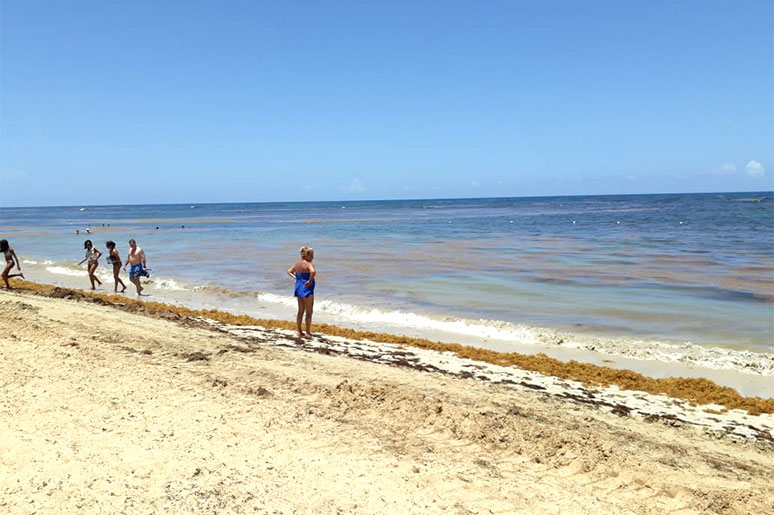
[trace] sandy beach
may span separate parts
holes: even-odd
[[[1,292],[0,304],[4,325],[1,341],[0,511],[12,513],[738,513],[774,512],[774,421],[772,414],[704,406],[663,395],[610,386],[590,387],[579,381],[462,358],[451,353],[326,335],[301,343],[283,329],[233,325],[201,318],[131,313],[117,305],[51,297],[27,291]]]
[[[774,101],[774,2],[450,2],[172,2],[79,4],[9,1],[0,4],[0,257],[0,515],[121,514],[411,515],[526,514],[695,514],[774,515]]]

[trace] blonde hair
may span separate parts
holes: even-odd
[[[306,246],[302,246],[300,250],[301,257],[304,258],[310,255],[314,255],[314,249],[310,247]]]

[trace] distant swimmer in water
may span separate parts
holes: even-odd
[[[140,285],[140,277],[149,275],[144,270],[146,263],[146,257],[143,249],[139,247],[134,239],[129,239],[129,245],[130,247],[126,262],[123,266],[124,271],[128,265],[131,267],[129,276],[130,280],[136,287],[138,296],[140,295],[144,288]]]
[[[109,255],[107,259],[109,263],[112,263],[115,286],[114,287],[114,292],[118,292],[117,288],[120,283],[122,287],[121,294],[126,290],[126,286],[120,278],[119,275],[122,263],[114,241],[110,240],[106,242],[106,246],[109,252]]]
[[[294,294],[297,299],[298,305],[297,320],[297,336],[309,339],[313,336],[310,331],[313,311],[314,299],[315,278],[316,274],[315,268],[312,262],[314,258],[314,250],[309,247],[305,246],[300,249],[301,260],[287,270],[287,274],[296,281]],[[302,321],[305,317],[306,332],[302,332]]]
[[[102,253],[100,250],[93,246],[91,240],[86,240],[84,243],[85,255],[84,259],[77,264],[80,265],[86,261],[88,261],[87,268],[92,290],[95,290],[95,282],[101,286],[101,281],[96,277],[95,272],[98,266],[98,260]]]
[[[2,273],[2,278],[8,290],[13,289],[7,280],[12,277],[20,277],[24,280],[24,275],[22,274],[19,260],[13,248],[10,247],[8,242],[5,238],[0,241],[0,252],[2,252],[6,261],[4,269]],[[9,274],[15,264],[19,272],[18,274]]]

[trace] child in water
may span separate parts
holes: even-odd
[[[8,281],[9,277],[20,277],[24,280],[24,276],[21,272],[20,263],[13,248],[10,247],[8,242],[5,238],[0,241],[0,252],[2,252],[6,261],[4,269],[2,273],[2,278],[8,290],[12,289]],[[15,264],[20,273],[17,274],[9,274]]]
[[[85,256],[78,264],[79,265],[88,260],[87,268],[92,290],[96,289],[95,286],[95,282],[101,286],[101,281],[95,276],[95,271],[98,266],[98,260],[102,253],[100,250],[93,246],[91,240],[87,240],[84,242]]]
[[[106,241],[106,246],[109,252],[109,255],[107,259],[109,263],[112,263],[113,268],[114,282],[115,280],[114,292],[118,292],[117,288],[120,283],[122,287],[121,293],[125,292],[126,286],[120,278],[119,275],[122,264],[119,253],[116,249],[116,244],[112,240]]]
[[[294,293],[298,303],[297,321],[297,336],[311,339],[312,335],[310,331],[313,311],[314,299],[315,278],[316,274],[315,268],[311,261],[314,259],[314,250],[309,247],[305,246],[300,249],[301,260],[287,270],[287,274],[296,281]],[[306,332],[302,332],[302,321],[305,317]]]

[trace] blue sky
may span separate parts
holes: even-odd
[[[0,206],[138,203],[370,199],[774,190],[774,50],[771,0],[624,2],[620,1],[440,2],[196,2],[68,2],[6,0],[1,6]]]

